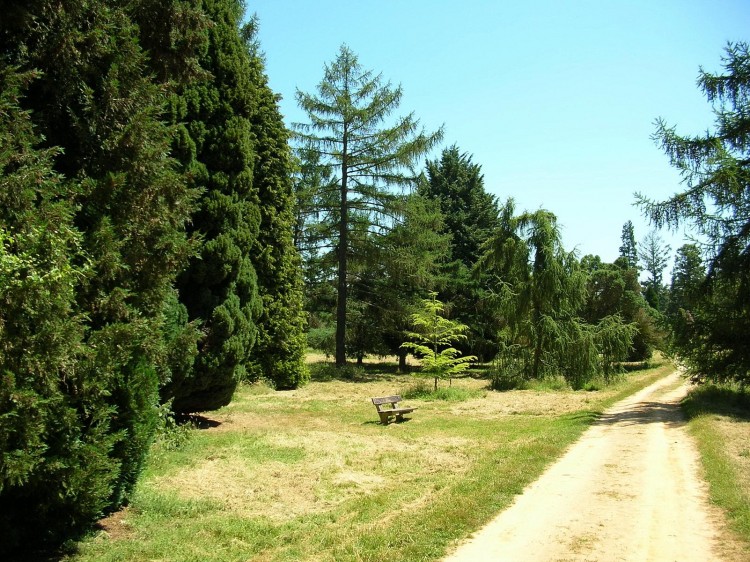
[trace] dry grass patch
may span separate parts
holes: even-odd
[[[713,423],[715,429],[724,445],[726,453],[736,473],[736,485],[746,497],[750,498],[750,421],[722,416],[717,416]]]
[[[466,439],[430,437],[422,439],[404,440],[391,433],[342,432],[316,429],[292,421],[292,416],[253,416],[247,413],[204,433],[235,431],[241,427],[246,438],[251,436],[247,424],[253,421],[264,421],[251,437],[262,441],[271,450],[302,450],[300,462],[281,462],[271,459],[245,460],[241,449],[223,449],[219,453],[168,474],[151,478],[147,485],[186,500],[200,499],[217,502],[223,510],[245,517],[267,517],[276,521],[290,520],[304,515],[324,513],[350,500],[374,493],[392,485],[396,476],[399,484],[427,478],[434,473],[462,474],[470,464],[470,457],[465,451],[476,445]],[[276,423],[275,431],[267,431],[271,422]]]
[[[568,391],[556,392],[546,392],[527,390],[516,390],[512,391],[488,393],[485,397],[472,399],[458,404],[450,408],[455,415],[468,415],[482,419],[492,419],[512,415],[537,415],[546,416],[567,414],[587,408],[592,402],[592,398],[588,393]]]
[[[102,537],[84,544],[82,555],[75,560],[124,562],[146,560],[240,562],[251,560],[373,560],[391,556],[395,550],[402,560],[439,560],[448,544],[477,528],[504,507],[581,433],[597,408],[625,387],[598,392],[487,391],[487,381],[468,377],[452,381],[454,388],[469,390],[463,403],[424,397],[404,400],[417,408],[409,422],[381,425],[370,397],[405,393],[419,381],[412,376],[394,374],[392,366],[382,371],[355,371],[353,380],[342,380],[328,373],[299,390],[278,392],[260,385],[241,387],[232,405],[207,415],[209,420],[176,447],[156,444],[133,503],[133,535]],[[658,373],[632,376],[642,382]],[[641,382],[628,382],[630,391]]]

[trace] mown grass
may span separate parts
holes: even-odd
[[[727,513],[731,527],[744,546],[746,554],[750,559],[750,392],[733,385],[706,384],[694,388],[682,404],[689,421],[689,430],[697,441],[705,476],[709,484],[711,500]]]
[[[242,387],[232,405],[210,415],[213,422],[191,432],[187,440],[160,440],[154,447],[148,467],[129,508],[103,524],[104,530],[80,544],[79,552],[66,558],[69,562],[158,560],[162,561],[335,560],[438,560],[456,542],[483,525],[505,507],[582,433],[602,409],[670,372],[670,364],[628,375],[603,391],[529,390],[498,393],[487,390],[487,380],[469,377],[455,380],[435,393],[416,384],[413,377],[370,368],[347,373],[344,380],[322,368],[309,386],[295,391],[277,392],[262,386]],[[380,425],[369,397],[401,393],[418,410],[404,423]]]

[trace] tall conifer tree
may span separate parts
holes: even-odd
[[[638,255],[633,223],[628,220],[623,226],[621,236],[621,241],[622,243],[619,249],[620,257],[624,259],[628,268],[638,268]]]
[[[76,285],[74,313],[82,319],[84,358],[74,366],[75,376],[66,376],[58,383],[69,406],[59,424],[79,428],[80,436],[68,433],[69,441],[49,448],[48,464],[40,463],[36,474],[12,496],[15,524],[22,525],[26,516],[35,518],[35,529],[49,529],[48,539],[62,528],[81,528],[105,506],[117,506],[126,499],[140,471],[155,428],[160,365],[164,360],[162,341],[165,304],[172,295],[172,283],[192,249],[184,228],[193,200],[168,156],[171,133],[161,120],[164,104],[163,91],[153,80],[146,56],[138,41],[138,31],[124,7],[108,2],[70,0],[64,3],[41,0],[32,4],[12,3],[4,13],[0,27],[0,50],[4,62],[42,71],[40,78],[32,82],[22,103],[48,145],[63,148],[53,161],[54,171],[69,178],[69,191],[58,197],[68,197],[76,210],[72,223],[81,234],[81,249],[91,272]],[[85,463],[101,477],[96,485],[73,477],[76,463]],[[60,474],[44,472],[53,466]]]
[[[454,145],[443,150],[440,158],[426,162],[426,180],[420,184],[420,193],[438,202],[445,219],[444,232],[452,237],[450,256],[443,268],[442,298],[455,317],[470,327],[465,340],[457,344],[461,349],[484,358],[493,357],[497,350],[496,339],[498,328],[494,308],[488,304],[491,291],[492,275],[486,272],[477,274],[472,269],[482,253],[481,248],[499,225],[499,211],[496,197],[486,191],[480,165],[473,162],[469,154],[460,152],[458,146]]]
[[[328,236],[334,243],[337,255],[336,366],[343,366],[346,362],[346,332],[349,283],[348,268],[352,242],[351,235],[353,227],[365,223],[368,230],[377,231],[392,213],[394,194],[388,189],[394,186],[405,186],[414,184],[415,176],[406,172],[442,138],[442,129],[434,133],[426,133],[412,114],[399,118],[391,125],[386,124],[391,114],[400,105],[402,90],[383,82],[381,75],[375,75],[361,66],[356,55],[343,44],[334,62],[325,66],[324,77],[318,87],[317,95],[297,91],[297,101],[309,117],[310,123],[297,125],[300,140],[308,150],[319,157],[320,164],[330,169],[334,180],[323,187],[336,196],[334,208],[319,209],[330,229]]]
[[[250,255],[257,243],[260,225],[259,192],[254,179],[257,156],[257,141],[252,130],[256,89],[252,81],[249,53],[239,34],[239,27],[243,14],[242,4],[236,0],[206,0],[203,5],[211,24],[208,30],[208,47],[199,60],[202,69],[208,73],[206,77],[183,88],[173,102],[172,111],[176,123],[184,123],[177,141],[177,150],[187,175],[202,192],[197,212],[193,214],[191,229],[203,238],[200,256],[192,260],[178,282],[180,300],[187,309],[189,318],[200,322],[204,337],[198,342],[199,352],[193,365],[184,372],[176,374],[162,393],[164,398],[173,398],[173,409],[184,412],[215,409],[229,402],[239,380],[245,376],[251,350],[256,341],[262,304],[258,291],[258,278]]]
[[[250,379],[265,377],[278,388],[294,388],[308,379],[304,363],[305,340],[302,294],[302,281],[299,255],[294,244],[295,210],[296,201],[292,181],[292,162],[288,139],[289,135],[278,107],[277,98],[268,85],[255,37],[257,23],[254,19],[241,30],[250,59],[249,77],[253,87],[253,111],[251,117],[251,130],[255,139],[256,153],[254,181],[260,199],[260,232],[250,254],[258,275],[259,289],[263,304],[263,310],[258,322],[259,332],[248,369]]]

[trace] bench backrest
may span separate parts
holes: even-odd
[[[395,395],[396,396],[379,397],[375,397],[371,398],[373,404],[377,406],[384,404],[395,404],[401,401],[401,396]]]

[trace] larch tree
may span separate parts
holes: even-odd
[[[415,178],[413,168],[415,163],[442,139],[442,129],[432,133],[426,132],[412,113],[389,122],[391,115],[400,105],[403,90],[383,81],[382,75],[375,75],[361,66],[356,55],[346,46],[342,45],[335,60],[325,66],[323,79],[314,95],[297,90],[297,103],[307,113],[309,123],[295,125],[298,141],[307,151],[319,157],[319,163],[330,170],[332,180],[323,187],[329,191],[324,200],[333,200],[335,205],[320,210],[323,220],[329,228],[328,237],[334,243],[337,262],[336,289],[337,296],[336,313],[335,360],[338,367],[346,364],[346,340],[349,261],[352,248],[352,226],[364,221],[368,231],[377,233],[389,226],[395,195],[391,188],[414,185]]]
[[[680,353],[694,371],[717,380],[750,381],[750,340],[746,337],[750,330],[750,290],[750,48],[746,42],[728,44],[723,61],[724,73],[711,73],[701,69],[697,82],[714,109],[715,129],[695,137],[678,135],[675,129],[659,119],[654,137],[681,175],[686,188],[665,201],[655,202],[640,194],[637,199],[645,213],[657,227],[665,226],[676,228],[683,224],[691,227],[705,243],[707,274],[704,298],[694,312],[689,335],[680,347]]]

